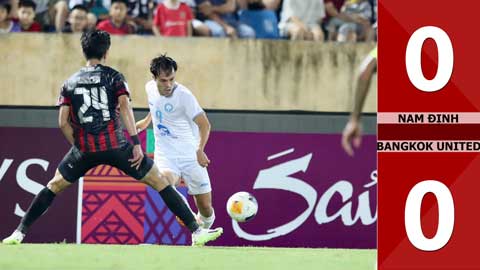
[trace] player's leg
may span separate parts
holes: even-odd
[[[180,162],[181,170],[186,183],[188,187],[188,193],[194,196],[196,206],[199,211],[198,216],[201,224],[203,228],[209,228],[214,224],[215,216],[214,209],[212,205],[212,199],[210,179],[206,168],[201,167],[196,160],[184,160],[186,161]]]
[[[108,159],[110,165],[116,166],[127,174],[135,178],[157,190],[165,203],[170,210],[183,221],[186,226],[192,233],[192,245],[202,245],[217,238],[223,233],[223,229],[221,228],[214,230],[204,230],[200,228],[194,217],[194,216],[178,193],[172,186],[166,176],[160,173],[159,169],[154,164],[153,160],[145,156],[140,165],[138,170],[132,167],[128,160],[131,156],[133,147],[127,143],[126,147],[114,152],[114,156]]]
[[[304,40],[306,35],[308,31],[303,25],[293,22],[289,22],[286,27],[287,35],[291,40]]]
[[[195,218],[188,205],[182,198],[177,190],[172,186],[164,175],[162,175],[156,166],[152,166],[151,170],[148,173],[141,181],[147,184],[158,191],[167,206],[175,215],[179,217],[186,226],[192,233],[192,245],[201,246],[210,241],[214,240],[220,236],[223,232],[223,228],[217,228],[212,230],[200,228]]]
[[[174,214],[180,218],[191,232],[193,232],[199,228],[191,211],[185,202],[178,193],[173,187],[170,183],[172,180],[165,175],[160,173],[159,169],[155,166],[151,166],[151,168],[147,174],[140,181],[150,186],[158,192],[167,205],[167,206]]]
[[[187,198],[183,194],[178,191],[177,186],[180,181],[180,170],[174,159],[170,159],[166,157],[157,155],[154,160],[155,166],[159,169],[160,173],[166,176],[169,182],[174,188],[184,201],[187,206],[191,212],[195,215],[188,202]],[[177,220],[181,225],[185,226],[185,225],[177,215]],[[198,218],[197,221],[198,223]]]
[[[43,189],[36,195],[27,211],[21,220],[17,228],[9,237],[5,238],[2,242],[5,244],[20,244],[22,241],[31,225],[48,209],[53,201],[57,193],[62,191],[71,184],[64,179],[61,175],[58,170],[57,170],[53,178],[44,189]]]
[[[319,42],[323,42],[325,37],[322,29],[320,25],[316,24],[315,25],[311,25],[309,31],[310,29],[311,36],[313,40]]]
[[[76,148],[72,148],[66,155],[57,169],[53,178],[48,183],[46,187],[39,192],[33,200],[27,211],[21,220],[16,230],[8,237],[1,241],[5,244],[20,244],[31,226],[41,215],[45,213],[52,203],[56,196],[81,177],[91,167],[88,163],[83,153],[79,152]]]
[[[210,229],[213,224],[215,220],[215,214],[214,209],[212,205],[212,199],[211,192],[206,193],[194,195],[195,203],[199,211],[198,217],[201,222],[202,227],[205,228]]]
[[[175,173],[172,171],[168,169],[160,169],[162,168],[157,166],[157,168],[159,168],[160,173],[166,176],[170,184],[178,194],[187,206],[191,213],[195,216],[195,214],[193,210],[192,210],[187,198],[179,191],[177,187],[180,183],[180,178],[179,174]],[[183,226],[185,226],[185,225],[181,219],[177,216],[176,217],[178,222]],[[198,223],[200,222],[199,221],[197,217],[195,217],[197,222]],[[155,159],[155,164],[157,164],[156,161]]]

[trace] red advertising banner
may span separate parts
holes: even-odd
[[[475,18],[480,2],[476,1],[462,1],[455,5],[447,5],[434,0],[416,1],[407,1],[379,0],[378,87],[378,171],[381,179],[379,183],[378,269],[480,269],[480,263],[474,254],[476,244],[480,237],[476,230],[480,223],[474,216],[478,207],[472,199],[477,197],[478,179],[480,172],[480,113],[480,93],[477,88],[476,67],[479,61],[476,43],[471,34],[465,31]]]

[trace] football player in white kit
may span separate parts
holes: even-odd
[[[165,54],[152,60],[149,68],[154,78],[145,85],[147,94],[150,112],[145,118],[137,122],[137,128],[143,130],[153,121],[155,143],[154,160],[161,172],[168,176],[170,182],[174,187],[182,177],[188,188],[188,193],[194,196],[195,203],[199,211],[197,218],[201,227],[210,228],[214,222],[215,216],[212,204],[210,179],[206,167],[211,163],[204,151],[210,132],[210,124],[208,118],[195,97],[188,88],[175,81],[177,66],[176,62]],[[185,201],[187,199],[182,195]]]

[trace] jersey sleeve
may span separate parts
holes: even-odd
[[[193,14],[191,8],[187,5],[185,3],[183,7],[186,13],[186,20],[189,21],[193,20]]]
[[[159,4],[155,12],[153,21],[153,25],[157,26],[157,28],[161,29],[162,21],[162,10],[161,5],[163,4]]]
[[[200,114],[204,112],[204,110],[202,109],[194,95],[191,93],[185,93],[182,97],[182,101],[185,106],[185,112],[188,118],[193,120]]]
[[[116,97],[118,97],[122,95],[126,95],[130,97],[130,93],[127,82],[126,81],[124,77],[121,73],[115,73],[112,80],[112,85],[113,93],[114,93]]]
[[[70,106],[71,104],[71,97],[68,91],[67,90],[66,84],[63,84],[60,90],[60,94],[57,102],[57,106]]]

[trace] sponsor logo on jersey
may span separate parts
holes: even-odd
[[[170,103],[166,103],[164,106],[164,110],[167,112],[172,112],[174,108],[172,104]]]

